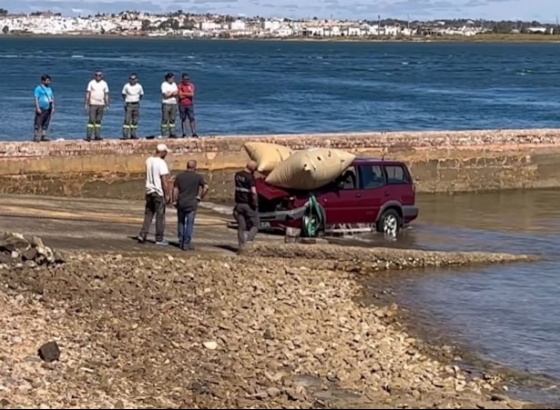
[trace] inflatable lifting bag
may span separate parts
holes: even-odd
[[[352,163],[356,156],[342,150],[322,148],[300,151],[296,152],[278,165],[274,169],[266,178],[266,182],[272,185],[282,188],[302,190],[312,190],[323,186],[331,182],[341,175]]]
[[[269,143],[257,142],[246,142],[244,147],[249,157],[258,164],[258,171],[262,173],[267,173],[273,170],[278,164],[292,155],[293,151],[288,147],[282,145]]]

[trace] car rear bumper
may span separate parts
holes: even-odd
[[[403,217],[404,223],[408,223],[414,220],[418,217],[419,213],[419,208],[415,206],[402,206]]]
[[[284,222],[298,220],[302,218],[305,213],[307,206],[303,206],[301,207],[289,210],[259,213],[259,218],[261,222]]]

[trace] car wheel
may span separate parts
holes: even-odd
[[[384,211],[377,223],[377,231],[385,234],[389,236],[396,237],[402,226],[402,221],[400,216],[395,209],[389,209]]]

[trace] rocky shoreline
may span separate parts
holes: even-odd
[[[0,271],[0,301],[5,308],[0,311],[3,349],[0,354],[0,405],[4,407],[75,408],[326,408],[522,408],[524,404],[502,396],[500,375],[476,376],[428,353],[423,342],[407,333],[398,322],[398,306],[367,305],[359,301],[363,289],[354,276],[365,268],[351,269],[352,262],[372,261],[373,256],[347,248],[306,246],[315,257],[293,255],[297,246],[281,245],[274,256],[268,248],[258,245],[238,257],[193,255],[185,258],[161,255],[67,253],[65,264],[32,267],[24,265]],[[47,363],[37,356],[38,347],[55,340],[61,349],[60,360]],[[431,259],[440,265],[446,262],[442,255]],[[417,259],[406,253],[408,263]],[[494,257],[493,262],[507,260]]]

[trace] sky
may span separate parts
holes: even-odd
[[[377,19],[378,14],[383,18],[396,18],[416,20],[430,20],[444,18],[466,18],[492,20],[538,20],[542,22],[555,22],[560,12],[560,0],[304,0],[154,0],[0,0],[0,6],[12,12],[30,12],[40,10],[48,10],[72,16],[94,14],[101,12],[115,13],[128,10],[135,10],[155,13],[181,10],[194,13],[215,13],[244,16],[285,17],[293,18],[306,17],[353,19]]]

